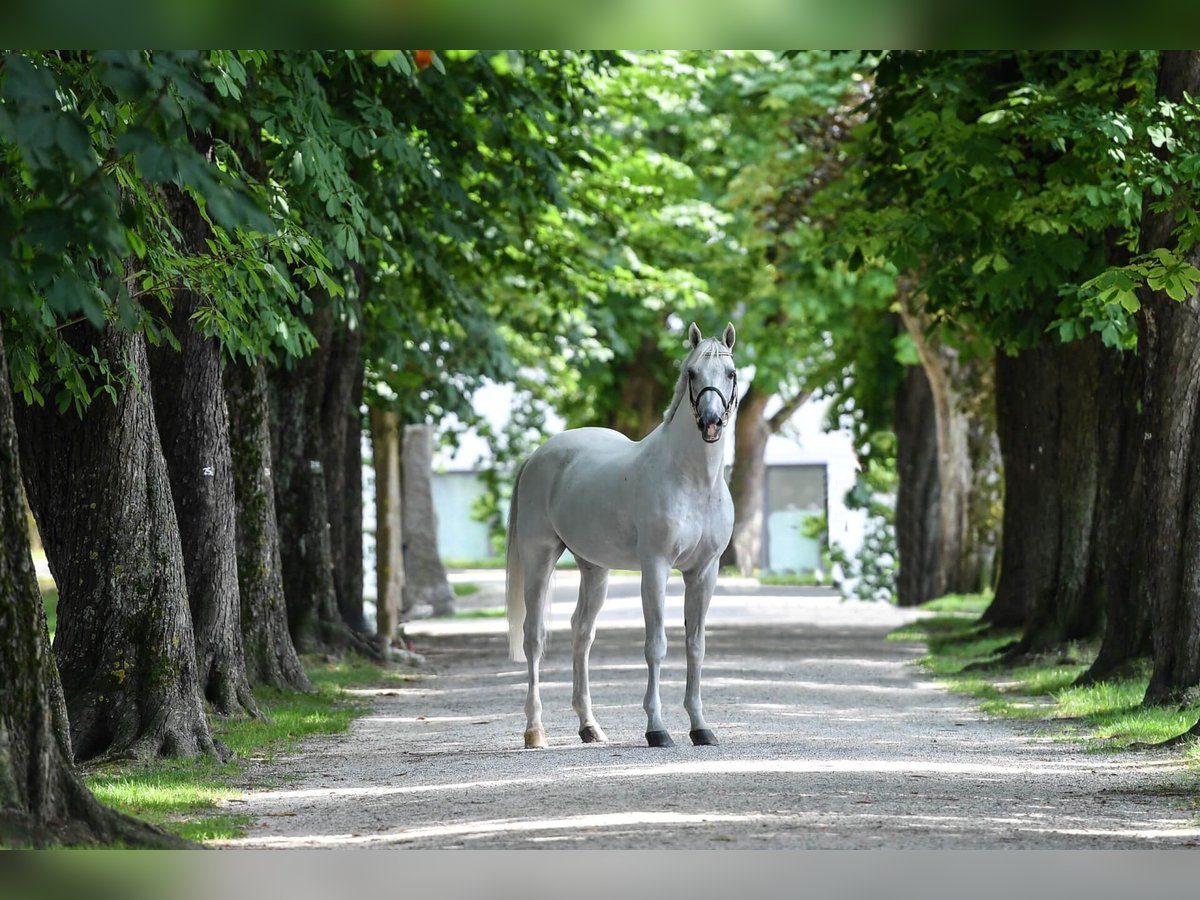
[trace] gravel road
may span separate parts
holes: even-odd
[[[673,580],[668,612],[670,649],[663,677],[663,703],[677,747],[657,750],[644,746],[641,701],[645,678],[636,577],[615,577],[593,654],[593,700],[610,744],[582,745],[570,704],[570,639],[564,629],[553,633],[543,671],[545,720],[551,747],[541,751],[522,750],[524,667],[507,660],[501,620],[486,619],[418,623],[410,628],[428,662],[426,680],[398,689],[358,692],[370,699],[373,712],[356,721],[347,735],[310,740],[299,755],[278,761],[255,774],[288,777],[283,787],[250,792],[235,808],[255,818],[247,836],[229,845],[255,847],[944,848],[1193,847],[1200,837],[1194,805],[1196,779],[1167,754],[1128,756],[1082,751],[1032,727],[983,717],[967,698],[950,694],[908,663],[922,651],[918,645],[884,640],[886,633],[916,614],[879,604],[844,603],[822,591],[758,587],[756,582],[723,581],[711,611],[704,682],[705,710],[722,743],[717,747],[691,747],[683,707],[682,587]],[[565,629],[577,583],[571,573],[558,574],[554,624]],[[496,584],[486,583],[478,604],[495,602]]]

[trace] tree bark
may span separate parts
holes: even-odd
[[[326,386],[328,350],[333,330],[328,298],[319,298],[308,324],[319,346],[307,356],[271,370],[268,375],[272,469],[283,582],[290,631],[294,645],[301,652],[351,650],[379,657],[380,653],[371,641],[350,630],[339,614],[335,584],[325,474],[321,410]]]
[[[312,688],[295,650],[289,631],[283,584],[270,449],[269,416],[265,368],[261,361],[250,367],[238,361],[225,365],[223,384],[230,420],[230,443],[236,511],[236,542],[238,583],[241,602],[241,627],[247,674],[253,683],[283,690],[308,690]]]
[[[395,413],[371,407],[370,416],[375,479],[377,607],[377,635],[389,645],[399,628],[405,578],[402,550],[403,546],[399,419]]]
[[[669,370],[669,360],[665,359],[655,337],[651,335],[643,338],[634,356],[625,368],[626,376],[619,384],[617,400],[599,424],[621,432],[633,440],[640,440],[656,428],[670,399],[669,389],[656,374]]]
[[[5,673],[0,688],[0,846],[123,842],[126,846],[177,847],[188,843],[100,804],[72,769],[70,740],[62,687],[49,643],[46,619],[32,563],[17,440],[3,342],[0,337],[0,672]]]
[[[334,584],[338,608],[343,621],[355,631],[367,632],[363,611],[362,557],[361,406],[364,371],[361,356],[361,330],[347,322],[341,322],[334,326],[328,357],[325,387],[321,410],[321,429],[324,453],[322,460],[325,478]]]
[[[1145,413],[1143,521],[1138,544],[1146,569],[1139,585],[1140,602],[1150,610],[1154,666],[1145,702],[1192,704],[1200,695],[1200,527],[1200,428],[1196,427],[1200,406],[1200,296],[1194,295],[1182,302],[1148,290],[1142,293],[1139,326],[1139,348],[1149,367],[1143,406]],[[1200,51],[1172,51],[1161,55],[1158,95],[1173,102],[1200,93]],[[1154,212],[1148,195],[1144,206],[1139,250],[1146,252],[1174,244],[1175,211]],[[1200,246],[1187,251],[1188,263],[1200,264]]]
[[[229,442],[229,421],[222,385],[220,349],[217,339],[201,335],[191,322],[203,299],[191,291],[177,291],[169,324],[181,347],[178,353],[165,344],[148,351],[156,419],[168,470],[183,553],[185,577],[196,645],[197,670],[203,693],[214,710],[221,715],[260,715],[245,671],[236,552],[234,487]],[[210,231],[196,203],[170,184],[164,191],[171,218],[182,237],[182,250],[193,255],[206,254]]]
[[[897,393],[894,415],[894,431],[896,435],[898,488],[896,506],[895,529],[899,560],[897,583],[897,598],[899,606],[916,606],[938,596],[934,578],[938,565],[940,514],[936,428],[932,396],[924,370],[920,365],[908,367]]]
[[[927,317],[914,306],[915,281],[910,277],[898,280],[900,319],[915,344],[929,387],[933,410],[937,457],[938,543],[933,557],[932,588],[934,597],[955,593],[975,593],[990,587],[996,539],[991,510],[997,488],[998,441],[994,433],[993,396],[990,359],[960,351],[931,334]]]
[[[730,487],[735,513],[734,527],[730,542],[721,559],[721,566],[736,566],[743,576],[751,576],[762,564],[762,538],[766,468],[765,458],[766,446],[772,431],[764,413],[771,396],[760,390],[751,382],[739,401],[734,430],[735,444],[734,460],[730,476]]]
[[[1097,518],[1096,550],[1093,554],[1093,577],[1104,611],[1104,630],[1099,653],[1089,668],[1076,682],[1085,685],[1130,673],[1134,664],[1150,653],[1149,611],[1141,601],[1141,582],[1146,562],[1139,551],[1144,517],[1140,514],[1145,490],[1142,448],[1146,426],[1138,409],[1146,372],[1140,356],[1106,349],[1101,358],[1101,376],[1097,387],[1101,401],[1099,405],[1101,488]]]
[[[412,610],[418,603],[428,603],[432,608],[435,616],[453,615],[456,607],[456,597],[450,586],[440,554],[437,539],[437,518],[433,503],[431,486],[434,426],[417,424],[404,427],[402,443],[402,491],[405,583],[404,588],[404,610]]]
[[[997,359],[997,408],[1006,482],[1001,570],[995,600],[984,619],[995,625],[1024,627],[1024,634],[1014,653],[1037,653],[1071,640],[1096,637],[1102,624],[1100,551],[1103,517],[1098,508],[1104,484],[1098,392],[1103,348],[1097,335],[1061,346],[1047,341],[1014,357],[1002,356]]]
[[[117,402],[102,393],[82,416],[16,404],[22,463],[30,499],[59,593],[59,621],[54,644],[67,705],[72,744],[77,757],[187,755],[215,752],[200,691],[180,540],[170,485],[148,389],[150,382],[143,337],[110,327],[100,333],[81,322],[59,333],[87,358],[94,352],[118,374],[127,368],[133,382],[117,386]]]

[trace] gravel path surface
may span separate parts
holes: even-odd
[[[688,744],[683,692],[682,627],[672,628],[662,696],[676,748],[644,747],[641,702],[645,678],[635,578],[615,578],[593,653],[593,701],[610,744],[582,745],[570,704],[569,633],[554,632],[543,673],[548,750],[522,750],[524,666],[508,662],[501,621],[489,619],[419,623],[411,629],[429,660],[428,679],[400,689],[360,692],[371,698],[374,713],[355,722],[348,735],[312,740],[296,758],[280,760],[262,774],[292,776],[283,788],[253,792],[236,807],[256,819],[247,836],[230,845],[258,847],[458,847],[1021,848],[1194,846],[1200,839],[1194,808],[1195,780],[1169,755],[1120,756],[1078,751],[1027,726],[984,718],[966,698],[950,694],[906,663],[921,652],[920,646],[883,640],[886,633],[915,614],[876,604],[843,603],[818,591],[758,588],[749,582],[722,583],[711,612],[704,684],[706,714],[723,744],[696,748]],[[557,587],[554,624],[565,628],[575,581],[564,572]],[[667,620],[682,626],[680,586],[674,583]]]

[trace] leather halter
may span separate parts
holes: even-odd
[[[692,376],[688,374],[688,385],[689,397],[696,425],[700,426],[700,415],[698,407],[698,403],[705,393],[709,391],[716,393],[721,400],[724,410],[720,422],[722,427],[727,426],[732,414],[738,403],[737,390],[737,378],[735,369],[733,376],[731,394],[728,401],[717,386],[709,385],[705,387],[696,395],[692,396]]]

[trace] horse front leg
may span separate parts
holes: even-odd
[[[643,560],[641,581],[642,601],[645,626],[645,657],[648,668],[648,683],[643,705],[647,718],[646,740],[650,747],[672,747],[674,743],[662,722],[660,692],[660,670],[666,655],[667,646],[664,615],[666,582],[670,567],[661,559]]]
[[[697,572],[685,573],[685,597],[684,606],[687,671],[684,705],[690,719],[690,737],[694,745],[717,745],[719,740],[705,722],[701,694],[701,671],[705,654],[705,620],[717,577],[719,561],[715,558],[707,567]]]

